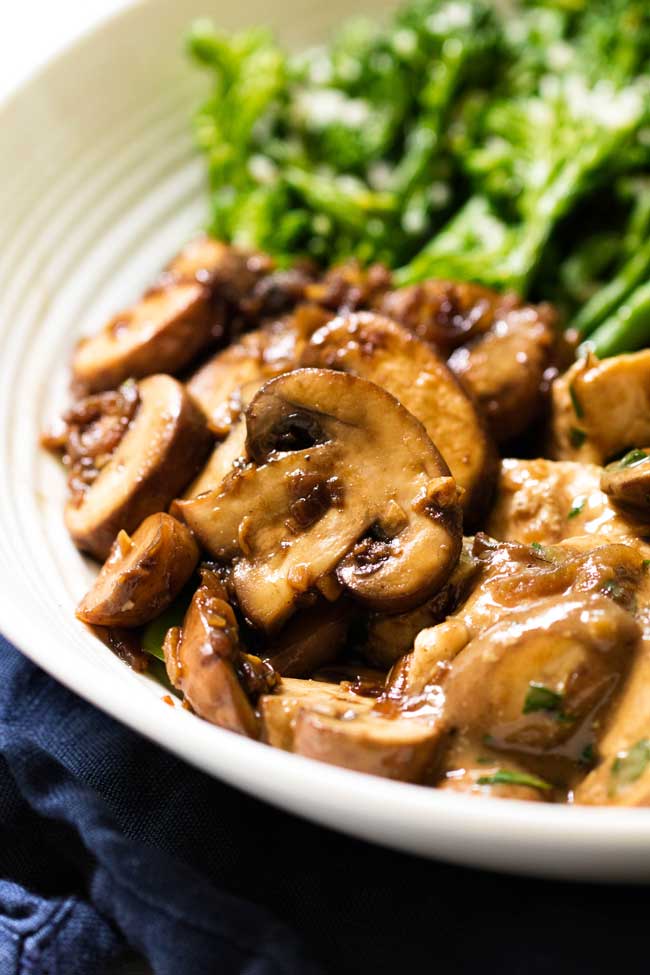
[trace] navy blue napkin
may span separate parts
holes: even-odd
[[[647,919],[650,900],[646,888],[576,886],[498,876],[437,864],[370,846],[286,815],[192,769],[81,701],[0,640],[0,975],[100,975],[105,965],[130,947],[148,959],[156,975],[307,975],[318,972],[340,975],[467,972],[548,973],[605,972],[622,965],[627,973],[648,972]]]

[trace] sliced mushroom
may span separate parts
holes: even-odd
[[[444,684],[446,718],[450,725],[465,734],[473,733],[480,739],[485,737],[494,748],[530,755],[558,753],[577,762],[584,745],[584,722],[589,722],[588,736],[622,684],[640,637],[640,628],[631,615],[603,595],[589,594],[562,599],[546,598],[498,622],[469,643],[455,658]]]
[[[409,718],[385,718],[374,713],[360,714],[351,709],[341,714],[328,714],[313,710],[299,710],[295,723],[293,750],[304,756],[341,767],[395,780],[418,783],[425,781],[433,771],[446,733],[442,722],[424,722]]]
[[[448,364],[475,399],[487,419],[491,432],[498,443],[519,435],[537,417],[544,402],[548,373],[564,355],[555,333],[555,315],[550,305],[525,305],[513,294],[502,295],[476,284],[438,280],[432,280],[388,293],[379,305],[379,310],[400,322],[421,339],[429,343],[443,356],[450,356]]]
[[[462,503],[466,521],[475,523],[490,506],[498,468],[496,449],[476,408],[446,365],[431,349],[400,326],[386,318],[370,312],[362,312],[336,319],[316,332],[303,352],[302,365],[344,370],[373,381],[393,395],[422,423],[444,458],[459,487],[463,489]]]
[[[265,730],[265,738],[270,744],[334,765],[402,781],[417,782],[425,780],[433,768],[445,739],[445,729],[439,717],[431,714],[424,719],[385,716],[375,710],[371,699],[362,697],[333,684],[285,679],[278,694],[263,696],[259,702]]]
[[[455,482],[421,424],[388,393],[366,380],[329,370],[301,369],[269,381],[256,396],[246,413],[250,466],[231,475],[222,489],[176,504],[175,510],[197,534],[207,549],[218,558],[235,558],[234,583],[241,608],[254,624],[266,629],[277,627],[294,611],[298,598],[335,570],[339,582],[357,599],[374,608],[398,612],[419,603],[445,584],[459,556],[461,545],[460,513]]]
[[[259,700],[259,709],[262,722],[263,738],[268,744],[289,751],[293,750],[296,717],[301,709],[319,708],[323,711],[344,711],[353,707],[361,714],[370,711],[373,705],[372,700],[354,694],[337,683],[283,677],[281,684],[274,693],[261,696]]]
[[[197,497],[201,494],[219,487],[227,476],[237,465],[241,466],[245,465],[246,445],[246,439],[247,433],[245,419],[242,417],[235,423],[227,437],[222,441],[216,444],[203,470],[184,492],[184,498],[189,499]]]
[[[202,570],[202,582],[193,597],[181,628],[175,627],[168,631],[164,646],[165,661],[170,682],[181,691],[195,713],[214,724],[250,737],[259,737],[259,722],[251,701],[261,693],[270,691],[279,681],[270,664],[242,652],[240,647],[238,625],[224,586],[214,570],[207,568]]]
[[[588,462],[602,465],[631,448],[650,442],[650,350],[644,350],[636,353],[612,357],[601,361],[591,354],[579,360],[552,384],[551,451],[555,459]]]
[[[387,292],[377,307],[382,313],[406,326],[413,334],[432,346],[446,357],[456,348],[470,340],[487,332],[497,320],[502,318],[521,303],[514,294],[501,295],[478,284],[435,279]]]
[[[619,461],[609,465],[603,472],[601,479],[601,488],[617,507],[650,521],[650,448],[632,450]],[[650,532],[646,530],[641,533],[647,536]]]
[[[292,618],[271,643],[265,647],[264,655],[271,663],[275,671],[283,677],[309,677],[319,668],[334,661],[342,649],[346,639],[352,616],[350,604],[344,599],[340,599],[333,603],[327,603],[324,599],[320,604],[310,608]]]
[[[212,239],[203,237],[192,242],[170,263],[157,282],[140,300],[114,316],[98,334],[81,340],[74,353],[72,365],[74,388],[82,393],[112,389],[129,377],[140,378],[160,372],[177,373],[185,367],[206,347],[224,337],[233,312],[232,303],[245,296],[262,274],[268,273],[273,265],[268,258],[238,250]]]
[[[159,615],[173,600],[191,576],[199,560],[199,549],[188,528],[166,513],[157,513],[147,517],[130,538],[124,530],[120,532],[105,563],[91,588],[77,608],[77,617],[86,623],[109,627],[130,627],[142,625]]]
[[[105,559],[117,534],[122,529],[130,533],[150,514],[165,510],[171,501],[196,474],[210,447],[211,439],[202,417],[180,383],[168,376],[150,376],[138,384],[139,404],[126,432],[108,461],[85,492],[74,496],[67,504],[65,515],[66,524],[77,546],[101,560]]]
[[[195,281],[210,288],[212,292],[217,291],[220,298],[236,305],[247,296],[266,275],[270,274],[274,266],[272,259],[265,255],[234,247],[207,236],[199,236],[188,243],[184,249],[168,264],[163,274],[163,280],[188,281]]]
[[[335,312],[343,310],[348,311],[375,306],[380,301],[391,284],[392,277],[390,272],[384,265],[376,263],[364,269],[357,260],[350,260],[332,267],[319,280],[306,288],[307,299]]]
[[[420,634],[430,632],[430,628],[439,623],[456,610],[467,594],[479,570],[479,562],[471,555],[471,544],[464,544],[460,559],[445,586],[431,599],[406,613],[392,615],[377,613],[370,614],[354,644],[355,649],[372,663],[383,668],[390,668],[416,645]]]
[[[238,342],[219,352],[192,376],[187,387],[190,394],[203,411],[214,433],[218,436],[226,436],[244,408],[241,395],[242,386],[256,383],[258,387],[266,380],[296,367],[302,349],[312,333],[331,317],[317,306],[302,305],[292,314],[271,323],[263,328],[246,334]]]
[[[472,394],[486,418],[490,429],[497,442],[502,443],[520,435],[540,415],[548,390],[547,372],[553,364],[555,348],[554,318],[548,306],[527,306],[510,311],[503,319],[498,319],[489,331],[455,350],[447,362],[466,389]]]

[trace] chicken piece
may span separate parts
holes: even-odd
[[[643,553],[628,545],[611,543],[595,537],[572,538],[553,547],[529,546],[514,542],[500,543],[479,534],[474,541],[473,554],[481,566],[473,590],[457,612],[440,624],[422,631],[416,639],[413,651],[401,659],[391,671],[387,687],[388,697],[399,702],[426,695],[432,687],[436,696],[451,663],[469,642],[491,627],[518,612],[529,612],[540,600],[572,598],[577,594],[605,594],[627,609],[635,607],[637,590],[645,578]]]
[[[650,806],[650,576],[647,570],[650,545],[640,543],[640,554],[646,556],[642,581],[636,592],[636,616],[642,628],[643,635],[628,678],[613,710],[607,718],[597,748],[589,749],[585,766],[593,768],[575,790],[574,799],[576,803],[593,805]]]
[[[204,413],[213,432],[220,437],[226,436],[240,416],[245,404],[242,399],[241,389],[261,386],[266,380],[295,368],[303,348],[313,332],[330,319],[328,313],[315,306],[303,305],[293,313],[243,336],[240,341],[219,352],[191,377],[187,385],[188,392]]]
[[[635,542],[638,536],[650,535],[650,509],[644,519],[641,513],[626,512],[619,508],[601,488],[602,469],[594,465],[565,461],[505,459],[502,463],[496,501],[487,524],[487,532],[496,539],[530,543],[553,544],[571,536],[597,535],[602,539],[618,540]]]
[[[561,460],[575,460],[587,463],[604,464],[629,449],[650,442],[650,349],[635,353],[617,356],[600,361],[592,354],[579,360],[552,384],[551,447],[552,456]]]
[[[180,690],[195,713],[216,725],[250,737],[259,737],[259,722],[251,701],[278,685],[279,679],[270,664],[243,652],[240,645],[238,625],[224,586],[216,572],[206,566],[201,573],[201,584],[194,595],[181,627],[173,627],[168,631],[163,648],[168,676],[172,684]]]
[[[547,597],[509,613],[470,641],[454,659],[444,683],[446,721],[462,735],[475,737],[478,742],[488,739],[492,748],[525,756],[556,754],[578,762],[584,745],[584,724],[597,725],[625,677],[640,637],[640,628],[631,615],[603,594],[569,594],[563,598]]]

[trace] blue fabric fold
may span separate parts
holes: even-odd
[[[152,832],[161,841],[165,830],[176,832],[185,829],[186,807],[204,778],[65,691],[3,641],[0,645],[0,816],[0,974],[7,975],[94,975],[128,945],[147,958],[157,975],[222,973],[226,975],[296,975],[317,972],[290,931],[263,908],[217,889],[199,872],[150,841],[151,818],[164,804],[163,819]],[[193,822],[192,843],[214,842],[214,824],[205,821],[203,837]]]

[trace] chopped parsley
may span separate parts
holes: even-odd
[[[569,437],[571,445],[575,448],[581,447],[585,442],[587,438],[587,433],[583,430],[572,426],[569,431]]]
[[[574,412],[578,419],[584,419],[584,410],[575,389],[575,384],[573,381],[569,387],[569,392]]]
[[[635,743],[629,750],[619,752],[613,762],[611,767],[612,791],[617,791],[620,787],[632,784],[640,778],[650,761],[650,739],[644,738]]]
[[[643,571],[647,571],[650,566],[650,559],[644,559],[642,562],[642,567]]]
[[[563,696],[542,684],[535,682],[530,682],[528,691],[524,702],[523,713],[526,714],[542,711],[546,711],[551,712],[560,710],[563,702]]]
[[[588,743],[582,750],[578,759],[578,762],[581,766],[589,768],[595,764],[595,753],[593,743]]]
[[[604,583],[601,588],[601,592],[615,600],[623,600],[626,594],[622,586],[615,580],[611,579]]]
[[[518,772],[504,769],[500,769],[492,775],[482,776],[477,779],[477,784],[482,785],[493,785],[506,784],[527,786],[544,791],[548,791],[552,789],[551,784],[533,774]]]
[[[568,519],[576,518],[583,510],[585,506],[587,500],[586,496],[580,496],[575,498],[574,499],[572,505],[568,514]]]
[[[632,449],[619,460],[615,465],[618,469],[636,466],[644,461],[649,457],[648,453],[640,449]]]

